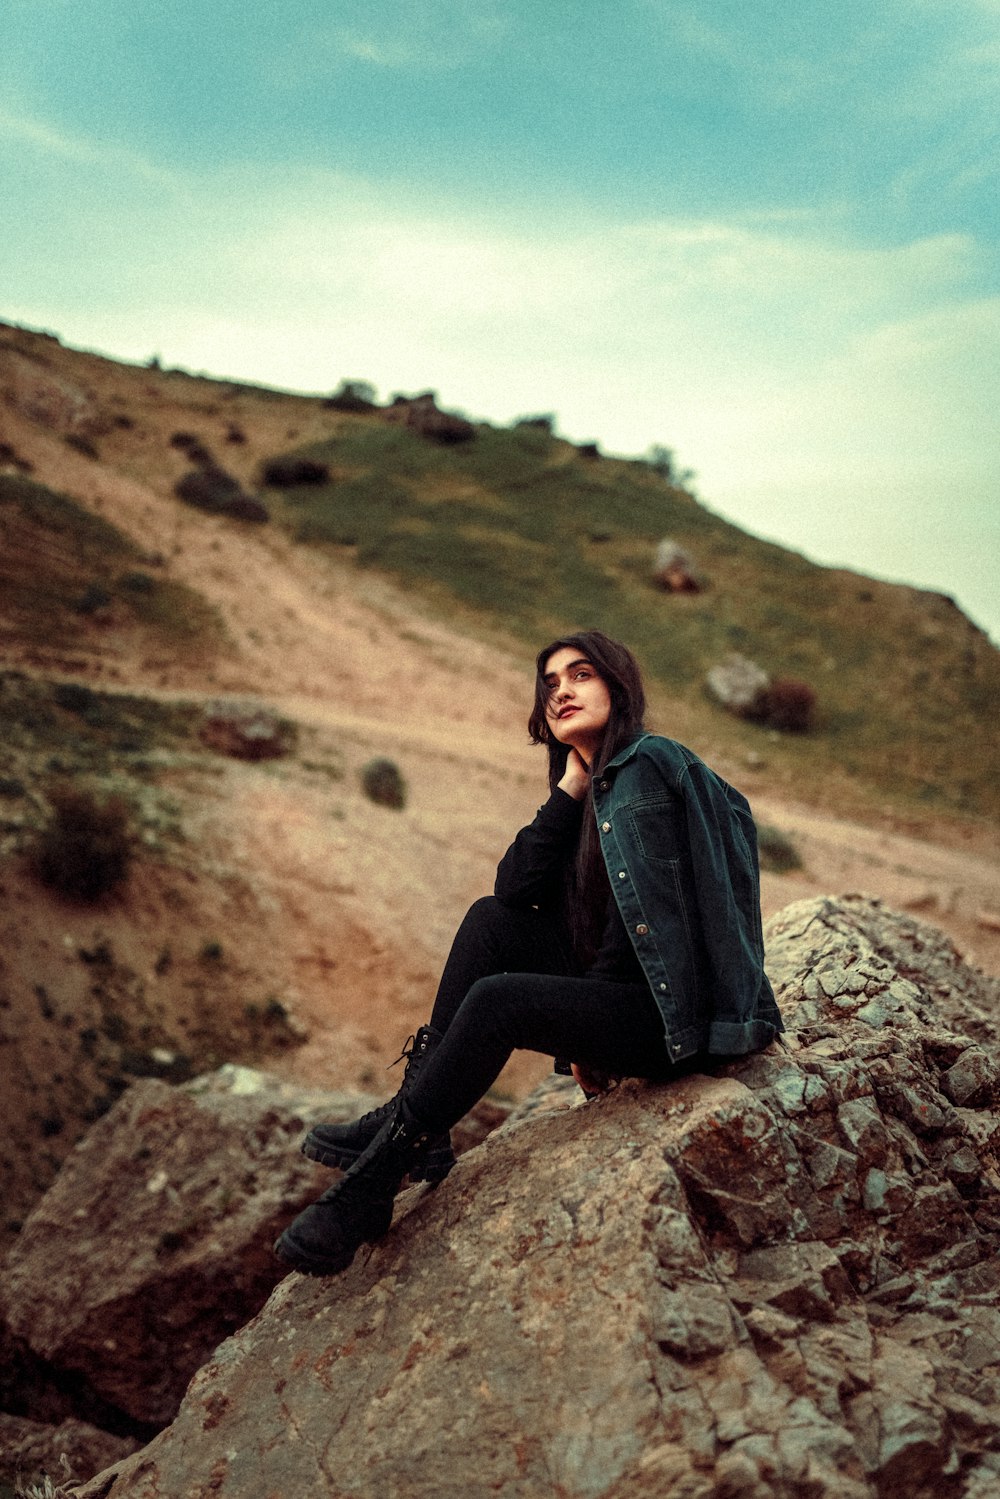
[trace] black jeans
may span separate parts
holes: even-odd
[[[418,1120],[433,1132],[448,1130],[488,1091],[515,1048],[567,1058],[613,1075],[664,1077],[671,1073],[661,1016],[646,982],[624,982],[578,975],[564,935],[554,920],[533,909],[512,909],[487,896],[471,906],[455,938],[442,975],[430,1022],[444,1037],[415,1080],[406,1098]]]

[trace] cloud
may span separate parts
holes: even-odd
[[[0,139],[8,155],[19,145],[26,146],[31,153],[91,168],[97,176],[124,172],[141,182],[159,184],[178,191],[183,188],[186,180],[180,173],[164,168],[147,157],[115,142],[98,141],[85,136],[70,134],[25,111],[0,110]]]
[[[302,30],[284,50],[270,71],[278,81],[299,85],[303,74],[347,63],[359,64],[385,71],[431,73],[453,71],[491,52],[507,34],[512,23],[503,0],[381,0],[365,7],[348,25],[328,22]]]

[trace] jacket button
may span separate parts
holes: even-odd
[[[636,934],[642,936],[647,935],[649,931],[648,925],[641,923],[635,927]]]
[[[611,826],[610,822],[606,821],[602,824],[602,831],[606,833],[611,830]]]
[[[602,791],[606,791],[610,788],[610,783],[606,779],[602,779],[598,784],[598,789]]]
[[[626,877],[626,871],[618,871],[618,878],[623,881]]]
[[[660,982],[659,987],[660,991],[666,992],[668,987],[665,982]]]

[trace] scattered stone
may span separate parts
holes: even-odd
[[[712,668],[707,674],[706,681],[709,692],[727,711],[744,718],[757,718],[760,714],[761,706],[770,682],[768,674],[754,662],[734,652],[722,663]]]
[[[68,1418],[56,1425],[49,1425],[23,1417],[0,1412],[0,1484],[10,1485],[18,1493],[25,1493],[33,1486],[45,1492],[45,1479],[50,1479],[50,1486],[85,1481],[100,1471],[137,1450],[141,1444],[136,1439],[116,1436],[74,1418]]]
[[[703,586],[697,576],[693,559],[688,551],[670,538],[665,538],[658,545],[655,556],[653,570],[654,582],[668,593],[696,593],[701,591]]]
[[[206,707],[204,721],[198,735],[205,745],[219,753],[239,759],[253,761],[281,758],[293,750],[296,740],[295,725],[259,704],[234,701],[216,701]]]
[[[419,435],[442,444],[451,445],[472,440],[476,435],[476,428],[472,423],[457,414],[441,410],[436,403],[436,392],[428,391],[411,398],[396,396],[391,405],[380,412],[383,419],[388,422],[405,426]]]

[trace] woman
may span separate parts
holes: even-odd
[[[783,1028],[763,963],[756,836],[747,801],[683,745],[644,731],[645,698],[637,662],[624,646],[595,630],[558,639],[539,653],[530,737],[548,748],[550,796],[531,824],[520,832],[499,865],[494,896],[475,902],[456,934],[428,1024],[417,1033],[397,1097],[352,1125],[316,1127],[302,1147],[309,1158],[347,1168],[345,1176],[296,1218],[274,1246],[281,1260],[309,1274],[333,1274],[349,1266],[360,1244],[382,1237],[391,1222],[393,1202],[403,1178],[437,1180],[454,1164],[447,1132],[491,1086],[515,1047],[556,1054],[589,1096],[604,1091],[618,1075],[664,1080],[712,1057],[743,1055],[767,1045]]]

